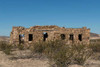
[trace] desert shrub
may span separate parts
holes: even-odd
[[[90,44],[89,47],[95,52],[100,52],[100,43],[92,43],[94,44]]]
[[[46,55],[50,61],[54,61],[57,66],[58,67],[66,67],[66,66],[69,62],[69,60],[70,54],[68,54],[66,57],[66,53],[69,52],[70,53],[71,52],[67,51],[69,49],[66,49],[66,46],[63,41],[57,40],[53,41],[49,41],[43,42],[39,42],[35,44],[34,45],[33,51],[37,53],[42,53]],[[69,56],[68,57],[68,55],[69,55]]]
[[[69,64],[71,59],[70,58],[72,54],[72,53],[68,47],[69,46],[65,45],[64,41],[58,40],[54,40],[56,41],[49,41],[49,43],[45,46],[47,47],[44,51],[44,53],[48,56],[49,60],[54,61],[57,66],[58,67],[65,67]]]
[[[22,44],[18,44],[17,46],[19,50],[24,50],[24,45]]]
[[[92,55],[92,50],[87,47],[87,45],[80,44],[76,45],[74,45],[76,44],[72,45],[72,51],[74,52],[73,57],[72,57],[74,62],[78,64],[83,65],[86,60]]]
[[[40,42],[35,43],[34,45],[30,47],[30,49],[32,52],[39,53],[43,53],[43,52],[45,48],[45,42],[40,41]]]
[[[70,64],[73,63],[82,64],[80,65],[84,64],[85,61],[90,57],[92,52],[90,48],[89,50],[88,47],[84,45],[76,44],[78,45],[66,45],[66,43],[62,40],[56,40],[54,41],[49,41],[43,42],[39,42],[35,44],[34,44],[33,48],[34,46],[33,51],[33,52],[45,54],[48,58],[50,61],[50,62],[54,61],[54,64],[58,67],[66,67]]]
[[[4,52],[5,54],[9,55],[11,52],[12,46],[9,44],[5,42],[0,42],[0,50]]]
[[[93,44],[94,43],[95,44],[96,43],[100,44],[100,39],[93,39],[89,41],[91,42],[89,43]]]

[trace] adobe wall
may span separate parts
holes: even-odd
[[[65,42],[69,44],[74,43],[82,43],[89,44],[90,33],[90,29],[85,28],[87,27],[79,28],[67,28],[55,26],[34,26],[29,28],[19,27],[13,27],[12,30],[10,37],[10,43],[15,44],[19,44],[19,35],[23,34],[24,36],[23,41],[24,39],[24,44],[29,44],[27,45],[32,44],[36,42],[43,41],[44,37],[44,33],[43,35],[44,32],[48,34],[48,38],[47,36],[46,41],[49,40],[61,39],[61,34],[64,34],[65,35],[65,39],[63,40],[67,41]],[[32,34],[33,35],[32,40],[33,41],[29,41],[29,34]],[[82,41],[79,40],[79,34],[82,34]],[[70,34],[73,34],[73,40],[70,40]]]

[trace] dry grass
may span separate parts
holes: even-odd
[[[72,63],[76,63],[82,65],[83,65],[86,60],[90,57],[92,53],[91,49],[90,49],[86,46],[82,44],[83,45],[79,44],[75,45],[76,44],[72,45],[66,45],[64,41],[60,40],[55,40],[57,41],[51,41],[43,42],[39,42],[35,44],[34,44],[33,48],[34,47],[32,51],[36,53],[39,53],[44,54],[48,57],[50,61],[54,61],[55,64],[53,65],[56,65],[58,67],[65,67]]]
[[[39,55],[45,55],[49,60],[49,62],[53,62],[54,63],[50,63],[52,67],[54,66],[59,67],[66,67],[71,64],[76,64],[83,65],[87,59],[91,56],[93,50],[94,54],[96,52],[100,52],[100,44],[99,40],[94,41],[93,40],[89,46],[88,46],[81,44],[73,44],[69,45],[65,44],[66,43],[62,40],[56,40],[54,41],[48,41],[44,42],[42,41],[34,44],[31,48],[31,50],[32,54],[35,53],[33,54],[39,53]],[[11,50],[15,47],[13,47],[7,43],[3,42],[0,42],[0,50],[4,52],[4,53],[8,55],[12,52]],[[24,46],[22,44],[16,47],[20,50],[23,50],[24,52],[23,48],[24,50]],[[34,56],[32,55],[31,54],[29,55],[24,56],[24,58],[33,58],[30,56]],[[23,56],[19,56],[16,58],[20,59],[23,58]]]
[[[5,42],[1,41],[0,44],[0,50],[4,52],[5,54],[9,55],[11,52],[12,46],[9,44]]]
[[[81,65],[85,64],[84,63],[92,54],[93,53],[91,49],[90,48],[89,49],[87,45],[79,44],[77,45],[72,45],[72,52],[74,52],[73,57],[72,57],[75,63]]]
[[[95,52],[100,52],[100,39],[95,39],[97,40],[91,40],[91,44],[88,46]]]
[[[17,47],[19,50],[24,50],[24,44],[18,44]]]

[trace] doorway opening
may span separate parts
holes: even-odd
[[[24,34],[19,34],[19,44],[24,44],[24,40],[25,36]]]
[[[43,35],[43,41],[47,41],[46,40],[48,37],[48,33],[44,32]]]
[[[79,40],[82,41],[82,34],[79,34],[78,37]]]

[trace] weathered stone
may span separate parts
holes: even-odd
[[[29,28],[25,28],[20,26],[21,27],[13,27],[10,37],[10,43],[14,44],[18,44],[22,43],[27,44],[29,45],[34,43],[37,42],[38,42],[42,40],[43,41],[52,40],[61,39],[67,41],[65,42],[69,44],[74,43],[82,43],[89,44],[90,33],[90,29],[85,28],[87,27],[79,28],[68,28],[60,27],[52,25],[50,26],[34,26]]]

